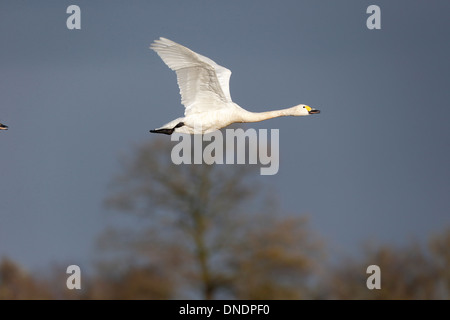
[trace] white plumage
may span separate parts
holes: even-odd
[[[178,118],[157,129],[149,131],[156,133],[172,134],[174,132],[193,134],[200,134],[212,132],[236,122],[255,122],[281,116],[302,116],[321,112],[306,105],[301,104],[287,109],[256,113],[250,112],[240,107],[232,101],[229,88],[229,83],[231,71],[219,65],[212,60],[168,39],[162,37],[150,46],[172,70],[176,71],[181,97],[181,102],[185,107],[185,117]]]

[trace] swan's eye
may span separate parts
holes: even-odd
[[[306,108],[304,105],[303,108]]]

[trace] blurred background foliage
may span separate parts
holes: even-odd
[[[268,299],[450,299],[450,228],[431,236],[426,247],[413,242],[400,247],[370,244],[361,247],[361,253],[356,257],[341,257],[332,260],[325,241],[310,228],[307,216],[298,212],[285,212],[276,200],[276,191],[263,184],[259,177],[259,167],[244,165],[173,165],[170,156],[173,143],[162,138],[137,147],[134,152],[121,159],[122,169],[111,182],[104,205],[109,208],[114,221],[98,239],[97,258],[92,262],[94,271],[88,274],[82,273],[82,290],[70,290],[66,288],[66,265],[53,265],[45,272],[25,270],[7,257],[0,259],[0,299]],[[373,263],[381,268],[381,290],[368,290],[366,268]]]

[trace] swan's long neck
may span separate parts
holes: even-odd
[[[246,110],[241,114],[241,118],[242,118],[241,122],[256,122],[263,121],[265,120],[283,116],[288,116],[292,115],[292,108],[288,108],[286,109],[276,110],[264,112],[251,112]]]

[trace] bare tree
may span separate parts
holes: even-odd
[[[122,173],[111,183],[111,194],[106,201],[109,207],[121,212],[134,214],[139,224],[137,230],[113,228],[102,239],[102,243],[113,249],[116,257],[120,256],[125,263],[120,266],[116,264],[116,270],[125,270],[127,265],[145,265],[158,270],[161,278],[166,279],[166,283],[176,289],[173,297],[198,297],[209,299],[220,297],[251,298],[296,298],[306,291],[306,278],[311,274],[313,267],[312,259],[316,256],[317,249],[306,228],[305,219],[297,215],[287,215],[278,208],[262,190],[258,171],[243,165],[173,165],[170,158],[171,144],[166,140],[157,140],[138,148],[136,153],[122,161]],[[198,295],[191,295],[197,289]]]
[[[436,270],[435,275],[437,278],[437,282],[436,286],[438,293],[438,297],[446,299],[450,299],[450,232],[450,228],[447,228],[445,231],[432,237],[429,242],[429,246],[433,262],[435,266]]]
[[[49,299],[52,297],[47,287],[42,283],[33,278],[33,276],[21,268],[18,264],[7,258],[3,258],[0,263],[0,300],[12,300]]]
[[[353,260],[349,259],[341,263],[330,272],[331,277],[327,278],[328,286],[326,290],[330,298],[341,299],[380,299],[384,300],[399,299],[449,299],[448,258],[449,234],[448,232],[436,237],[431,243],[431,251],[415,242],[402,247],[386,246],[367,246],[359,259]],[[375,289],[369,290],[365,284],[369,276],[366,272],[368,265],[376,265],[380,267],[381,273],[381,289]]]

